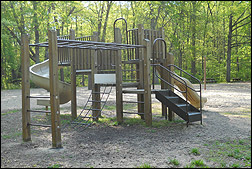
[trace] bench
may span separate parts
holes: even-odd
[[[242,80],[239,78],[232,78],[232,82],[238,82]]]

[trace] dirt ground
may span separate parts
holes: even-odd
[[[135,167],[139,167],[144,164],[148,164],[152,167],[160,168],[167,167],[175,167],[170,163],[170,159],[177,159],[180,163],[177,167],[185,167],[194,159],[202,159],[207,166],[212,167],[219,167],[217,163],[206,158],[206,155],[209,151],[205,145],[218,141],[223,142],[231,140],[245,139],[251,137],[251,83],[230,83],[226,84],[207,84],[207,90],[203,90],[203,94],[208,100],[203,109],[203,125],[199,122],[195,122],[186,127],[186,122],[182,122],[178,116],[176,122],[167,123],[167,125],[159,127],[146,127],[140,124],[130,124],[114,125],[96,124],[91,127],[86,129],[81,132],[73,128],[67,128],[62,131],[62,149],[51,149],[51,129],[40,127],[32,127],[32,142],[22,142],[21,90],[9,90],[1,91],[1,168],[12,168],[17,167],[26,168],[37,167],[41,168],[54,167],[88,168],[92,167],[99,168],[110,167],[108,168]],[[78,108],[84,105],[90,92],[86,87],[79,87],[77,90],[77,96]],[[45,114],[31,113],[31,119],[39,123],[45,122],[48,118]],[[31,95],[47,95],[46,91],[42,89],[31,89]],[[113,89],[108,101],[108,105],[115,105],[115,89]],[[61,106],[61,114],[69,114],[70,107],[70,103]],[[102,112],[105,117],[115,116],[115,110],[111,110]],[[43,108],[36,104],[36,100],[31,100],[31,109]],[[192,148],[198,148],[202,153],[197,156],[191,153]],[[161,112],[155,111],[156,121],[165,119],[160,117]],[[153,94],[153,107],[160,107]],[[134,99],[133,95],[129,95],[127,99]]]

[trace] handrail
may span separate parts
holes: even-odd
[[[187,94],[188,86],[189,88],[191,87],[187,85],[186,81],[179,76],[175,73],[164,66],[160,64],[152,64],[152,66],[159,66],[165,70],[169,72],[169,74],[171,74],[175,75],[175,76],[183,81],[185,86],[186,86],[186,90],[184,91],[178,90],[178,89],[174,87],[175,86],[171,84],[164,79],[162,78],[158,75],[157,75],[156,71],[152,71],[154,72],[153,77],[154,75],[154,74],[161,80],[170,86],[175,89],[179,92],[181,93],[185,93],[186,95],[186,112],[188,116],[188,103],[187,99],[188,100]],[[172,75],[171,77],[175,79]],[[153,68],[154,70],[154,67]]]
[[[199,82],[200,85],[201,83],[201,81],[197,78],[185,71],[179,67],[173,64],[170,64],[166,67],[171,67],[172,66],[176,68],[190,76]]]
[[[186,111],[188,115],[188,104],[187,99],[188,101],[187,94],[187,88],[189,88],[195,92],[200,92],[200,112],[202,115],[202,100],[201,85],[201,81],[192,75],[185,71],[179,67],[173,64],[170,64],[168,65],[169,69],[166,67],[160,64],[155,64],[154,55],[154,53],[152,57],[153,73],[153,90],[154,88],[154,75],[158,77],[161,80],[170,86],[175,89],[179,92],[182,93],[186,93]],[[176,88],[171,84],[164,79],[157,75],[156,71],[155,66],[158,66],[169,72],[171,78],[173,78],[181,83],[185,85],[186,89],[185,91],[178,90],[177,88]],[[172,71],[170,69],[171,65],[172,66],[185,73],[194,79],[198,81],[200,86],[200,90],[199,91],[192,88],[193,87],[188,86],[185,80]],[[163,42],[165,46],[165,57],[167,60],[166,53],[167,55],[166,48],[166,43],[164,39],[162,38],[158,38],[154,40],[152,48],[154,52],[154,47],[155,43],[159,40],[163,41]],[[201,120],[201,125],[202,123],[202,118]],[[176,76],[177,78],[173,77]]]
[[[187,86],[187,85],[186,81],[179,76],[177,74],[170,70],[166,67],[160,64],[151,64],[151,66],[159,66],[169,72],[169,73],[174,75],[183,81],[185,86]],[[178,90],[178,89],[173,86],[175,85],[172,85],[172,84],[168,82],[157,74],[156,73],[155,71],[155,75],[161,80],[162,80],[167,84],[178,91],[178,92],[183,93],[185,93],[185,91]],[[189,86],[188,86],[189,88],[191,87]],[[175,79],[174,76],[173,78]]]
[[[183,81],[183,84],[186,86],[186,90],[184,91],[179,90],[176,88],[171,84],[164,79],[159,76],[156,72],[155,70],[155,76],[156,76],[161,80],[170,86],[175,89],[179,92],[182,93],[186,93],[186,111],[188,114],[188,104],[187,99],[188,101],[187,94],[187,88],[189,88],[194,91],[196,92],[200,92],[200,112],[202,115],[202,99],[201,86],[201,82],[195,77],[188,73],[182,69],[176,66],[177,65],[169,64],[168,67],[169,67],[173,66],[177,68],[185,73],[189,75],[195,79],[199,81],[200,85],[200,90],[198,91],[194,89],[187,85],[186,81],[182,78],[172,71],[170,70],[166,67],[160,64],[152,64],[152,66],[158,66],[169,72],[170,76],[175,79],[175,78],[174,75],[178,78],[177,80],[180,82],[182,83],[182,82]],[[202,125],[202,121],[201,119],[201,123]],[[181,79],[179,80],[178,79],[179,79]],[[180,80],[182,80],[182,81],[181,81]]]
[[[164,39],[162,38],[156,38],[153,42],[153,47],[152,45],[153,50],[152,48],[153,53],[152,60],[152,64],[154,64],[154,46],[157,41],[160,40],[163,42],[165,47],[164,46],[165,50],[165,58],[167,58],[166,55],[167,54],[166,49],[166,43]],[[153,90],[154,88],[154,74],[156,74],[155,71],[154,67],[153,69],[153,83],[152,81],[153,85]]]
[[[127,22],[125,18],[121,17],[122,18],[117,18],[114,22],[113,29],[114,27],[114,43],[115,41],[115,25],[117,21],[122,19],[123,20],[125,21],[126,27],[126,40],[128,45],[128,33],[127,26]]]
[[[173,64],[169,64],[168,67],[170,68],[172,66],[176,68],[185,73],[194,79],[199,82],[200,88],[200,89],[201,90],[197,91],[193,89],[192,90],[196,92],[200,92],[200,111],[202,115],[202,98],[201,85],[201,81],[197,78],[185,71],[179,67]],[[201,123],[202,125],[202,121],[201,119]]]

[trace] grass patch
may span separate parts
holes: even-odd
[[[193,162],[192,160],[190,164],[185,166],[185,168],[194,168],[198,167],[203,168],[209,168],[204,162],[203,160],[193,160]]]
[[[62,125],[69,124],[71,123],[72,119],[72,115],[68,114],[62,114],[60,115],[61,123]]]
[[[107,125],[110,126],[117,126],[118,124],[119,123],[115,120],[117,120],[116,117],[108,117],[110,118],[103,116],[99,118],[99,120],[94,122],[94,123]]]
[[[132,118],[126,117],[123,118],[123,123],[120,125],[125,126],[140,125],[146,127],[147,127],[145,121],[140,118],[140,116]],[[93,122],[97,124],[102,124],[110,126],[116,126],[120,124],[117,121],[116,117],[109,117],[103,116],[98,118],[100,119],[96,122],[97,121]],[[180,123],[185,121],[179,120],[170,121],[166,120],[153,120],[152,123],[152,127],[155,128],[161,128],[167,126],[168,126],[173,123]],[[155,132],[157,131],[152,131]]]
[[[211,145],[207,145],[208,149],[210,150],[206,153],[207,159],[213,161],[219,165],[218,167],[231,167],[235,168],[239,167],[250,167],[251,165],[251,137],[250,137],[246,139],[232,140],[224,142],[217,141]]]
[[[7,135],[2,135],[0,136],[4,139],[8,139],[15,138],[19,136],[22,136],[22,132],[16,132],[14,133],[10,133]]]
[[[180,164],[178,160],[176,159],[169,159],[169,163],[175,165],[173,166],[178,166]]]
[[[49,168],[59,168],[63,165],[57,164],[55,164],[48,167]]]
[[[12,110],[10,111],[9,111],[5,113],[1,113],[1,117],[2,116],[10,114],[16,113],[22,110]]]
[[[130,110],[137,109],[137,105],[135,104],[123,104],[123,109],[126,110]],[[116,105],[105,105],[103,110],[106,111],[116,111]]]
[[[221,115],[228,116],[232,116],[244,118],[251,118],[251,111],[245,111],[241,112],[220,112]]]
[[[192,148],[191,153],[195,155],[200,155],[200,153],[198,149],[196,148]]]
[[[153,167],[149,164],[145,163],[141,165],[136,167],[137,168],[155,168]]]

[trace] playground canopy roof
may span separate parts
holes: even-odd
[[[122,44],[118,43],[107,43],[103,42],[87,41],[72,40],[62,39],[57,39],[57,42],[58,48],[67,48],[84,49],[102,50],[119,50],[128,49],[141,48],[145,48],[145,46],[141,45]],[[32,44],[28,44],[31,46],[48,47],[50,47],[49,46],[48,42],[44,42],[42,43]]]

